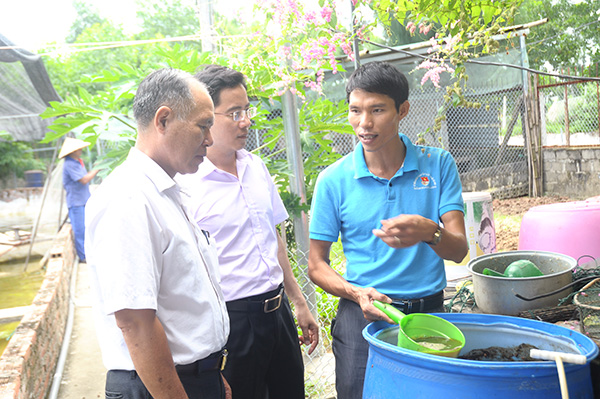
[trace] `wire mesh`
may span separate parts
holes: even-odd
[[[600,112],[599,84],[595,82],[575,82],[568,84],[559,84],[543,85],[539,87],[540,106],[542,113],[543,128],[542,133],[542,144],[547,145],[600,145],[600,132],[599,128]]]
[[[316,290],[315,301],[308,300],[308,306],[321,328],[318,348],[310,355],[304,351],[306,396],[310,398],[335,398],[335,362],[332,350],[331,323],[336,314],[339,298],[329,294],[306,279],[298,279],[302,291],[306,293]],[[345,259],[340,243],[334,243],[330,254],[331,266],[340,273],[344,272]],[[297,249],[288,251],[289,259],[307,258],[308,254],[302,253]],[[295,269],[297,275],[303,273]],[[307,266],[296,266],[295,268]]]

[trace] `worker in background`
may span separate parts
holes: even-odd
[[[96,175],[100,171],[96,169],[88,172],[81,157],[84,148],[90,145],[90,143],[75,138],[67,137],[63,143],[59,154],[59,158],[64,158],[63,175],[63,183],[66,193],[66,199],[69,217],[71,223],[74,236],[76,251],[80,262],[86,262],[84,246],[85,236],[85,206],[90,196],[89,183]]]

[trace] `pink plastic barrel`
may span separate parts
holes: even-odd
[[[600,201],[590,199],[585,201],[577,201],[544,205],[533,207],[526,212],[521,223],[519,239],[519,250],[538,250],[555,252],[567,255],[577,259],[582,256],[587,255],[597,259],[600,259]]]

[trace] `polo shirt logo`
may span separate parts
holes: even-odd
[[[430,174],[426,173],[421,173],[423,174],[418,175],[415,180],[413,186],[414,190],[429,189],[433,189],[437,188],[437,185],[435,180]]]

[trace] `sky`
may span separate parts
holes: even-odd
[[[46,44],[55,42],[63,43],[76,16],[75,10],[72,5],[73,0],[0,0],[0,33],[16,44],[32,52],[36,52]],[[131,32],[135,30],[136,14],[136,0],[85,0],[95,6],[101,16],[123,26],[124,30]],[[221,4],[214,6],[221,12],[233,9],[232,3],[248,3],[248,1],[240,0],[221,0]],[[195,4],[195,0],[184,0],[184,2]],[[218,7],[224,3],[227,3],[227,7]]]
[[[63,42],[76,16],[75,10],[72,5],[72,0],[0,0],[1,5],[0,24],[0,33],[16,44],[30,51],[34,52],[45,44],[55,42]],[[127,29],[133,29],[135,18],[135,0],[88,0],[97,8],[100,15],[109,19],[116,23],[121,24]]]

